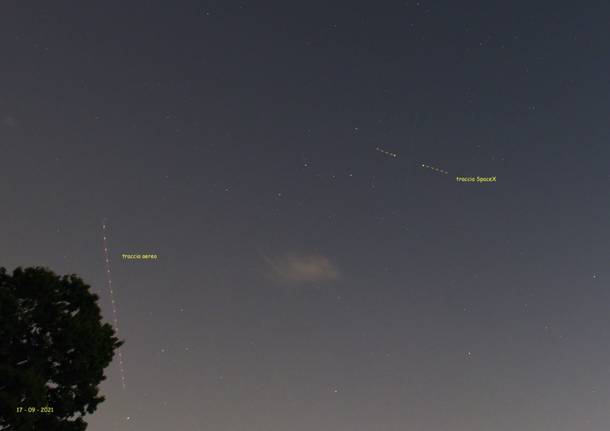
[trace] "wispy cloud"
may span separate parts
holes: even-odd
[[[297,284],[316,283],[335,280],[340,277],[339,269],[325,256],[318,254],[292,253],[274,257],[268,257],[264,252],[258,252],[267,264],[273,275],[277,280],[284,282]]]
[[[7,127],[12,127],[17,126],[17,120],[13,117],[9,115],[2,115],[1,120],[1,124]]]

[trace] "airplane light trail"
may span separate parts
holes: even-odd
[[[107,236],[106,232],[107,228],[105,219],[102,224],[103,244],[108,289],[111,303],[115,332],[117,337],[119,336],[119,331],[118,314],[112,281],[112,276],[107,241]],[[126,390],[126,381],[124,365],[121,349],[120,346],[117,350],[118,359],[121,381],[123,390]]]

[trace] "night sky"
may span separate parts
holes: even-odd
[[[118,359],[109,368],[101,390],[107,399],[89,419],[89,430],[288,431],[607,431],[610,427],[610,3],[601,1],[345,1],[36,1],[5,1],[0,7],[0,265],[8,267],[39,265],[82,276],[99,296],[106,321],[114,321],[104,259],[102,224],[106,219],[108,246],[127,386],[123,390]],[[497,177],[495,182],[460,182],[457,177]],[[157,259],[124,259],[122,254],[157,254]]]

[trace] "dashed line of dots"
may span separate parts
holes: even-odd
[[[441,169],[439,169],[435,167],[423,164],[421,166],[424,168],[430,169],[440,173],[447,174],[448,174],[448,172]]]
[[[381,149],[383,148],[377,147],[376,150],[386,155],[390,156],[394,158],[396,158],[399,156],[395,153],[394,153]]]

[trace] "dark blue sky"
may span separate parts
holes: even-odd
[[[90,430],[293,430],[600,431],[610,429],[609,219],[610,6],[604,2],[362,1],[257,2],[209,1],[8,2],[0,7],[0,166],[0,266],[45,265],[59,273],[78,273],[98,292],[106,320],[113,321],[103,257],[101,222],[106,218],[127,385],[123,391],[116,360],[102,388],[107,400],[90,419]],[[155,261],[124,261],[122,253],[158,253]],[[456,176],[498,177],[496,183],[457,183]],[[447,175],[422,167],[422,163],[445,171]],[[375,150],[379,147],[399,156],[394,158]]]

